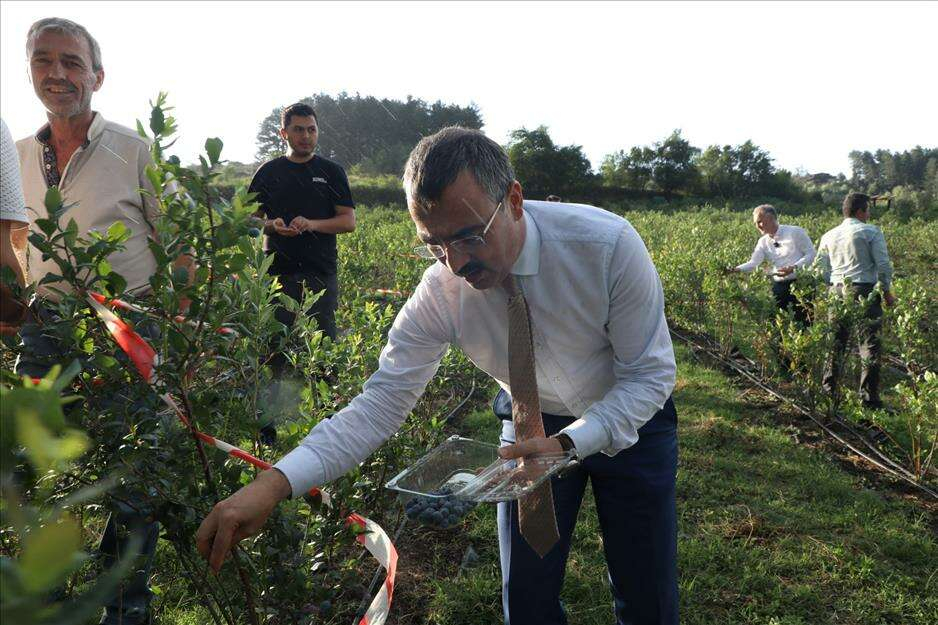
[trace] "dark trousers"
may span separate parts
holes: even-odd
[[[324,275],[313,273],[301,273],[297,274],[286,274],[277,276],[284,293],[297,302],[302,302],[305,291],[318,292],[324,292],[306,313],[316,319],[318,326],[326,336],[335,340],[337,333],[335,319],[335,314],[338,304],[339,291],[337,275]],[[275,318],[288,327],[292,327],[295,321],[295,315],[279,305],[275,311]]]
[[[795,280],[789,280],[787,281],[775,281],[772,285],[772,291],[775,302],[779,310],[786,310],[793,309],[793,314],[795,321],[805,327],[810,324],[808,307],[805,303],[799,302],[792,292],[791,288]]]
[[[138,625],[146,622],[152,595],[148,582],[159,533],[159,523],[151,520],[144,506],[144,498],[138,493],[123,494],[122,500],[131,500],[137,507],[131,507],[115,501],[109,501],[112,508],[99,547],[99,552],[103,566],[109,569],[118,559],[129,555],[128,548],[132,536],[137,535],[142,541],[136,565],[131,573],[105,601],[105,616],[101,622],[109,624]],[[16,374],[42,378],[54,364],[63,364],[64,356],[58,338],[51,328],[60,320],[38,299],[31,308],[29,321],[22,326],[20,336],[22,343],[21,354],[15,366]],[[158,338],[158,327],[149,320],[134,312],[124,316],[133,323],[137,332],[149,342]],[[129,403],[128,399],[117,393],[113,398],[113,404]],[[123,354],[118,354],[119,359],[124,360]]]
[[[797,298],[792,292],[793,279],[787,281],[774,281],[772,285],[772,292],[777,308],[782,311],[792,310],[795,322],[802,327],[810,326],[809,309],[806,303],[799,302]],[[773,349],[782,368],[787,374],[791,369],[791,361],[787,353],[781,347],[781,337],[775,335],[773,342]]]
[[[639,430],[639,441],[611,458],[600,452],[587,458],[552,482],[560,540],[542,560],[519,533],[517,502],[499,503],[497,512],[502,579],[504,621],[506,625],[560,625],[568,622],[559,597],[575,523],[588,479],[592,484],[601,530],[617,625],[674,625],[678,623],[677,534],[675,487],[677,459],[676,412],[670,397],[663,408]],[[573,418],[543,414],[546,435],[553,434],[572,422]],[[513,443],[511,421],[505,421],[502,444]]]
[[[870,298],[863,309],[863,321],[858,329],[858,339],[861,362],[860,393],[863,403],[876,405],[880,404],[879,391],[881,348],[880,333],[883,313],[880,295],[875,293],[871,299],[875,284],[860,283],[845,287],[839,284],[832,289],[837,293],[842,295],[844,287],[850,289],[854,301]],[[823,381],[823,387],[828,393],[836,394],[842,372],[845,353],[850,338],[851,328],[847,321],[835,317],[833,313],[830,320],[836,330],[833,351],[829,357]]]

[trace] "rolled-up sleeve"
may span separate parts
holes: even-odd
[[[889,256],[884,235],[881,229],[876,228],[871,241],[871,254],[875,265],[878,281],[884,290],[888,291],[891,286],[891,282],[893,274],[893,268]]]
[[[658,274],[640,236],[631,226],[626,226],[612,252],[608,271],[609,307],[607,331],[614,354],[613,360],[614,384],[602,398],[588,407],[583,416],[562,430],[571,437],[579,455],[584,457],[600,451],[611,456],[632,445],[638,440],[638,429],[661,409],[673,390],[676,374],[676,366],[672,344],[664,311],[664,295]]]
[[[428,271],[397,317],[389,333],[388,340],[379,358],[378,369],[364,385],[361,393],[335,415],[318,423],[296,448],[274,465],[288,478],[294,496],[301,495],[314,486],[320,486],[342,475],[364,460],[379,446],[397,431],[416,403],[436,371],[450,344],[452,332],[444,309],[434,301],[436,291],[428,278]]]
[[[829,254],[829,245],[825,234],[820,240],[815,258],[812,264],[812,268],[819,272],[825,282],[830,285],[832,269]]]
[[[745,273],[749,273],[755,270],[765,260],[765,254],[762,243],[761,237],[757,242],[757,243],[748,262],[741,264],[736,267],[736,270]]]

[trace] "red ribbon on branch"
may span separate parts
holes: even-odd
[[[383,625],[389,614],[396,575],[398,555],[392,541],[380,525],[356,513],[347,516],[347,523],[363,529],[356,540],[365,547],[387,572],[385,583],[381,587],[358,625]],[[159,363],[159,356],[152,347],[129,326],[106,306],[144,313],[150,312],[121,300],[109,300],[99,293],[89,293],[86,299],[107,328],[116,342],[127,355],[145,381],[157,392],[155,386],[156,381],[155,370]],[[167,392],[159,396],[175,413],[186,428],[202,441],[228,454],[263,470],[271,469],[272,465],[230,444],[215,438],[194,428],[181,407]],[[324,505],[330,505],[331,498],[327,491],[314,488],[309,491],[310,496],[320,496]],[[234,333],[229,328],[219,328]]]

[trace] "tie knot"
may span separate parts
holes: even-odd
[[[521,291],[519,282],[517,278],[514,274],[508,274],[504,280],[502,285],[510,299],[512,299],[522,294]]]

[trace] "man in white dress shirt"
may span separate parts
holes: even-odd
[[[802,227],[778,224],[778,212],[772,205],[764,204],[753,209],[753,221],[756,227],[762,234],[755,247],[749,261],[730,269],[730,271],[748,273],[754,271],[766,260],[774,266],[772,291],[777,306],[781,311],[794,307],[794,318],[804,326],[808,323],[807,308],[791,293],[791,287],[797,276],[797,271],[811,265],[816,255],[814,246],[809,236]]]
[[[589,479],[596,499],[617,624],[674,624],[678,622],[675,487],[677,454],[676,413],[670,397],[676,372],[660,280],[640,236],[624,218],[590,206],[524,200],[504,150],[478,131],[449,127],[421,141],[411,154],[404,177],[409,209],[427,256],[436,259],[396,318],[374,374],[346,408],[316,426],[298,447],[231,497],[217,504],[197,533],[197,547],[217,571],[234,543],[260,530],[278,501],[335,479],[357,465],[396,432],[425,389],[450,345],[457,345],[504,389],[509,391],[507,280],[516,279],[529,307],[537,386],[545,434],[516,444],[511,420],[502,421],[503,458],[572,448],[581,463],[551,483],[559,538],[542,559],[519,533],[517,502],[499,504],[498,515],[505,623],[549,625],[567,623],[559,596],[577,512]]]

